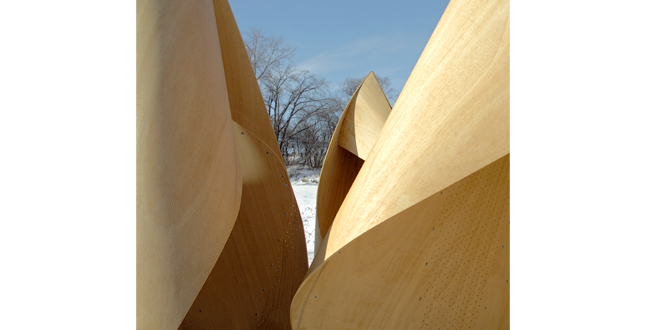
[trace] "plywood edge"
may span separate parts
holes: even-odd
[[[329,235],[328,250],[332,253],[365,231],[404,209],[478,170],[481,166],[509,152],[509,39],[508,0],[500,0],[481,3],[453,0],[442,18],[442,23],[435,31],[411,75],[404,92],[399,98],[373,148],[338,211]]]
[[[339,120],[329,145],[320,176],[317,201],[315,245],[315,252],[324,238],[335,216],[361,167],[366,156],[369,152],[391,109],[383,91],[378,82],[373,72],[370,72],[356,89],[345,108]]]
[[[234,225],[239,209],[242,191],[241,173],[236,152],[225,80],[212,4],[204,2],[137,0],[137,254],[137,329],[176,330],[218,258]]]
[[[508,194],[509,156],[507,155],[445,189],[379,224],[347,244],[317,267],[311,269],[291,305],[292,329],[306,329],[312,327],[342,329],[368,328],[391,329],[420,327],[443,328],[455,325],[459,328],[508,328],[509,275]],[[463,258],[476,258],[482,250],[489,253],[486,261],[459,261]],[[451,293],[446,279],[465,289],[460,293]],[[444,313],[446,317],[432,317],[431,312]],[[480,281],[480,276],[490,278],[492,282]],[[476,237],[479,243],[475,243],[470,237]],[[463,206],[455,209],[454,204]],[[501,259],[495,257],[501,252]]]
[[[390,104],[373,72],[369,72],[355,92],[356,96],[355,100],[342,122],[339,121],[341,128],[338,144],[363,160],[366,160],[391,110]]]
[[[228,96],[231,107],[232,119],[261,139],[276,153],[280,155],[280,151],[260,88],[257,81],[233,13],[227,0],[213,0],[214,12],[216,18],[228,90]],[[282,156],[280,158],[283,164]]]
[[[281,156],[273,153],[267,144],[235,122],[236,142],[243,173],[243,187],[242,202],[237,220],[224,249],[205,283],[179,328],[184,330],[212,328],[213,324],[221,328],[234,329],[263,328],[289,328],[289,305],[308,268],[304,229],[297,204],[286,171],[280,162]]]
[[[317,193],[316,202],[316,222],[315,245],[315,251],[318,251],[318,247],[328,230],[334,218],[337,211],[363,162],[362,160],[350,152],[342,148],[338,145],[338,141],[341,129],[340,124],[337,124],[329,143],[321,171]],[[354,106],[358,89],[356,90],[346,106],[339,120],[339,123],[343,122],[353,106]]]

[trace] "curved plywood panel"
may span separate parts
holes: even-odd
[[[468,0],[452,0],[404,88],[383,129],[343,202],[292,304],[292,327],[296,329],[316,328],[339,329],[374,328],[383,329],[418,328],[508,328],[508,242],[509,70],[509,4],[507,0],[472,1]]]
[[[466,0],[453,0],[448,6],[403,90],[378,139],[338,212],[331,228],[324,259],[369,229],[499,158],[509,153],[509,0],[474,1]],[[312,268],[323,260],[313,261]]]
[[[243,188],[242,199],[236,223],[218,260],[182,323],[179,329],[245,329],[254,328],[281,329],[289,327],[289,305],[308,268],[305,234],[300,214],[264,103],[235,21],[227,1],[214,1],[214,12],[217,22],[232,118],[235,122],[235,143],[242,173]]]
[[[213,0],[217,25],[221,46],[232,119],[236,122],[250,131],[268,145],[275,153],[280,154],[278,145],[264,101],[241,36],[229,4],[227,0]]]
[[[212,3],[200,1],[169,1],[137,0],[137,267],[137,329],[176,330],[190,307],[216,262],[232,230],[239,208],[242,190],[241,176],[236,154],[233,129],[215,20]]]
[[[342,124],[349,113],[351,108],[355,106],[356,94],[356,90],[342,114],[329,143],[321,171],[317,193],[316,216],[315,251],[319,251],[319,246],[328,231],[335,216],[360,169],[364,161],[354,154],[347,150],[340,147],[338,143]]]
[[[509,329],[509,156],[507,155],[478,171],[407,209],[373,228],[345,246],[311,274],[299,290],[292,304],[292,326],[296,329]]]
[[[317,251],[321,241],[325,236],[339,208],[361,167],[366,157],[369,153],[388,116],[391,109],[387,100],[373,72],[371,71],[359,86],[352,96],[341,116],[329,144],[321,172],[317,196],[317,212],[315,242],[315,250]]]
[[[391,111],[391,107],[373,72],[370,72],[361,84],[357,90],[355,104],[351,107],[347,108],[350,112],[342,122],[338,144],[363,160],[367,158]]]
[[[226,245],[210,275],[179,329],[289,329],[289,307],[292,299],[307,270],[308,263],[304,230],[298,207],[290,185],[286,170],[282,164],[281,155],[273,152],[263,141],[241,126],[235,124],[236,143],[242,171],[243,187],[241,208],[234,228]]]

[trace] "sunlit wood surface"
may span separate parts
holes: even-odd
[[[291,300],[307,270],[307,253],[302,221],[266,110],[235,20],[227,1],[164,1],[138,0],[137,7],[137,329],[284,329],[289,327],[289,308]]]
[[[137,329],[173,330],[177,329],[215,264],[232,230],[238,213],[242,191],[241,173],[237,161],[233,129],[217,31],[212,3],[200,1],[167,1],[137,0],[137,15],[137,229]]]
[[[237,220],[224,249],[203,287],[181,325],[179,329],[289,329],[289,305],[308,268],[305,234],[300,214],[266,109],[240,34],[229,5],[226,1],[213,1],[222,52],[222,58],[227,85],[232,118],[235,123],[235,143],[241,169],[243,186],[242,199]]]
[[[460,328],[508,328],[508,291],[505,286],[508,279],[508,188],[509,122],[509,2],[505,0],[476,1],[452,0],[422,54],[373,147],[337,213],[327,235],[320,245],[306,278],[294,298],[291,311],[292,325],[295,329],[341,329]]]
[[[213,0],[214,7],[222,53],[227,87],[232,119],[240,125],[252,132],[269,146],[275,153],[280,154],[277,142],[263,98],[239,30],[229,4],[227,0]]]
[[[315,241],[316,252],[331,225],[336,214],[364,161],[374,144],[391,110],[390,106],[373,72],[370,72],[354,93],[343,112],[329,144],[321,172],[317,195],[317,211]]]
[[[359,237],[339,250],[323,264],[311,273],[294,298],[292,305],[292,326],[296,329],[509,329],[509,156],[507,155],[489,165],[394,216]]]
[[[276,154],[260,139],[241,126],[235,124],[236,142],[243,178],[243,190],[240,212],[230,237],[214,268],[179,329],[289,329],[289,307],[292,298],[305,275],[308,265],[304,231],[298,207],[280,154]]]
[[[340,133],[338,145],[351,152],[363,160],[366,159],[375,143],[391,111],[391,107],[373,72],[370,72],[358,88],[351,102],[351,106],[346,107],[347,114],[340,124]]]

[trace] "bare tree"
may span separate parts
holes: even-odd
[[[256,77],[260,86],[267,110],[284,160],[286,165],[297,163],[317,168],[322,166],[328,145],[340,117],[345,106],[362,81],[360,78],[346,78],[336,91],[331,91],[328,83],[322,78],[308,71],[297,68],[292,61],[296,49],[281,39],[256,27],[251,27],[244,34],[244,43]],[[398,98],[389,78],[375,75],[391,105]]]
[[[358,78],[346,78],[339,86],[339,96],[346,104],[349,100],[362,81],[364,79]],[[395,102],[398,97],[398,95],[394,89],[391,85],[391,82],[388,76],[383,77],[375,74],[376,78],[384,92],[391,106],[393,106]]]
[[[257,80],[260,81],[273,72],[286,65],[291,64],[295,51],[295,47],[285,44],[281,37],[274,37],[273,34],[267,35],[267,33],[260,28],[255,27],[251,27],[244,34],[244,43],[251,63]]]
[[[289,154],[292,149],[292,143],[295,138],[310,127],[316,124],[313,120],[317,113],[328,110],[330,102],[329,88],[326,81],[307,71],[297,69],[290,65],[274,72],[263,81],[263,93],[265,101],[282,154],[285,159],[290,159]]]
[[[253,26],[245,34],[245,45],[263,96],[285,164],[297,162],[315,167],[320,167],[330,138],[336,123],[330,128],[328,123],[319,119],[331,117],[342,110],[336,97],[330,92],[329,85],[324,79],[308,71],[299,69],[293,65],[292,60],[295,48],[283,42],[282,38],[277,38]]]

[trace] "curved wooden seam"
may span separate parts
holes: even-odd
[[[311,264],[301,287],[307,282],[312,281],[311,277],[316,276],[309,292],[308,295],[310,295],[316,282],[321,275],[325,265],[342,251],[342,249],[350,245],[360,237],[369,233],[385,223],[389,220],[396,217],[430,198],[434,197],[438,192],[434,194],[405,209],[364,232],[350,241],[337,251],[336,251],[325,259],[318,259],[318,253],[317,253],[313,263]],[[298,326],[299,326],[302,313],[307,302],[305,302],[299,316]],[[322,246],[326,246],[326,242],[328,241],[328,234],[323,241]],[[499,160],[497,159],[481,168],[484,168]],[[453,185],[466,178],[465,177],[450,185]],[[298,296],[300,290],[298,290],[295,295]],[[323,250],[318,252],[324,254]],[[475,173],[481,170],[481,169],[475,172]]]
[[[386,219],[403,208],[458,179],[476,171],[480,166],[497,158],[508,152],[508,58],[504,56],[508,54],[508,1],[498,0],[488,7],[487,15],[477,16],[477,22],[471,22],[466,15],[482,4],[465,1],[452,1],[424,51],[374,147],[376,151],[371,153],[352,186],[337,214],[335,222],[342,218],[343,227],[332,227],[330,245],[332,253],[346,242],[377,223]],[[447,33],[456,27],[467,30],[468,37],[453,41],[454,35]],[[413,165],[424,161],[431,167],[431,173]],[[410,158],[407,162],[392,168],[392,163],[404,156]],[[425,135],[411,134],[417,131],[423,132],[426,126]],[[471,75],[466,79],[456,79],[462,75]],[[432,108],[422,112],[421,105]],[[483,24],[484,30],[478,27],[474,23]],[[470,67],[477,70],[472,73],[467,72]],[[432,93],[432,88],[439,88],[437,93]],[[478,54],[481,58],[473,61]],[[449,55],[441,56],[446,51]]]
[[[363,80],[350,99],[341,116],[328,145],[326,155],[323,163],[319,180],[319,187],[317,191],[316,203],[317,205],[316,213],[315,242],[315,247],[314,251],[318,251],[320,243],[323,240],[322,231],[320,227],[320,219],[319,215],[321,211],[321,205],[323,208],[325,204],[322,200],[325,193],[320,191],[325,191],[325,186],[333,183],[334,182],[326,179],[331,168],[330,163],[332,159],[327,155],[331,155],[330,151],[334,154],[333,158],[338,156],[334,149],[339,148],[338,143],[339,136],[340,136],[341,124],[349,111],[347,110],[355,103],[358,92],[364,81]],[[332,218],[331,221],[327,220],[331,225]],[[343,148],[346,152],[351,153]],[[334,191],[336,194],[338,191]],[[325,230],[326,233],[329,230]],[[328,228],[330,227],[325,224]]]
[[[300,326],[304,311],[318,281],[322,275],[324,270],[330,261],[331,260],[335,260],[342,250],[351,246],[356,243],[358,239],[364,240],[365,235],[369,235],[369,233],[377,231],[385,225],[391,219],[395,218],[399,221],[401,221],[401,215],[412,208],[416,207],[420,204],[425,203],[432,198],[436,198],[441,194],[438,191],[436,194],[432,195],[389,218],[373,227],[346,244],[340,249],[321,262],[316,267],[313,263],[301,287],[309,286],[307,295],[302,294],[300,288],[296,293],[294,297],[294,302],[296,302],[296,297],[304,297],[297,319],[297,326],[293,329],[300,329]],[[484,166],[479,170],[470,175],[480,174],[494,164],[499,162],[508,157],[508,154]],[[451,188],[472,176],[469,176],[458,181],[443,189],[443,190]],[[501,182],[495,182],[498,184],[494,187],[505,184]],[[444,201],[445,208],[448,205]],[[508,310],[505,306],[504,311]],[[295,306],[292,305],[292,311]],[[494,188],[496,191],[498,188]]]
[[[374,73],[370,72],[364,79],[356,91],[356,97],[353,105],[347,108],[348,113],[343,120],[338,123],[341,128],[340,135],[338,139],[338,145],[344,148],[363,160],[366,160],[374,145],[392,109]]]
[[[228,0],[212,0],[218,30],[219,40],[222,45],[221,50],[227,86],[232,119],[259,137],[269,145],[274,152],[280,153],[280,151],[264,100],[259,86],[251,65],[247,51]],[[284,162],[280,156],[283,167]]]
[[[321,172],[317,197],[315,240],[315,252],[319,249],[320,243],[328,232],[330,225],[355,179],[367,156],[371,151],[391,111],[389,103],[374,73],[370,72],[361,82],[352,95],[339,119],[329,144]]]
[[[234,142],[234,137],[217,27],[214,17],[210,15],[212,3],[204,2],[137,0],[137,7],[137,266],[137,328],[176,330],[224,247],[238,214],[242,191],[242,178]]]
[[[250,131],[240,124],[233,120],[234,123],[240,126],[244,130],[244,134],[248,134],[257,139],[265,146],[268,148],[271,155],[276,158],[276,161],[282,161],[283,163],[282,155],[280,154],[276,154],[275,150],[272,149],[274,148],[271,148],[270,144],[265,141],[260,137],[256,135],[251,131]],[[289,174],[288,173],[285,166],[283,166],[284,172],[285,174]]]
[[[433,194],[428,196],[414,204],[398,212],[387,219],[379,223],[363,232],[359,235],[349,241],[339,249],[333,252],[327,257],[324,256],[327,254],[324,248],[327,244],[329,237],[329,233],[334,225],[334,223],[331,224],[325,237],[322,241],[320,246],[320,250],[316,252],[314,259],[310,265],[305,280],[306,280],[309,275],[315,273],[316,269],[325,264],[327,260],[328,260],[334,256],[346,246],[353,242],[354,240],[386,222],[390,219],[394,217],[398,216],[418,204],[432,197],[438,193],[446,187],[440,189]],[[474,172],[467,175],[452,183],[447,186],[451,186],[463,180],[484,168],[499,160],[499,159],[483,166],[479,169]],[[318,258],[318,253],[321,253],[322,257]]]
[[[238,218],[221,255],[179,329],[201,329],[214,323],[238,329],[249,327],[270,328],[281,328],[290,322],[289,309],[291,300],[307,270],[307,257],[304,229],[295,197],[288,182],[288,175],[280,159],[261,138],[256,136],[235,122],[237,136],[236,143],[243,166],[243,184],[245,188]],[[250,163],[256,157],[264,158],[260,163]],[[261,201],[256,200],[264,194],[273,192]],[[253,310],[258,313],[254,319],[251,313]],[[221,312],[222,305],[229,306]],[[233,294],[228,301],[227,294]]]

